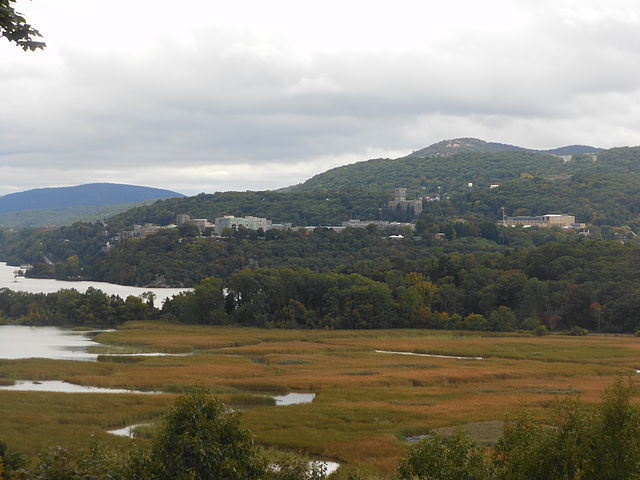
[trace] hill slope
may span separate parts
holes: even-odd
[[[94,183],[68,187],[39,188],[10,194],[0,197],[0,214],[19,211],[41,209],[57,209],[73,207],[104,206],[109,205],[144,201],[154,199],[185,196],[179,193],[168,190],[133,185],[104,183]]]
[[[474,138],[456,138],[458,139],[446,140],[438,142],[427,147],[413,152],[407,157],[429,158],[427,157],[449,156],[461,153],[491,153],[521,151],[543,153],[557,155],[567,155],[596,153],[602,150],[596,147],[581,145],[574,145],[566,146],[545,150],[539,150],[495,142],[487,142],[483,140]]]
[[[446,191],[459,190],[471,181],[475,185],[487,187],[491,184],[498,183],[518,178],[522,175],[553,175],[567,172],[563,159],[557,155],[594,154],[602,150],[594,147],[574,145],[543,151],[534,150],[516,146],[470,138],[460,138],[442,141],[397,159],[374,159],[335,168],[317,175],[303,183],[288,189],[294,191],[307,191],[322,188],[333,189],[371,186],[373,185],[387,189],[399,186],[405,186],[416,193],[435,192],[439,186]]]
[[[91,222],[105,220],[110,217],[137,207],[142,206],[149,205],[157,201],[157,199],[151,199],[138,202],[132,202],[113,204],[102,206],[81,206],[61,208],[24,210],[5,213],[0,213],[0,226],[13,228],[36,227],[49,226],[54,225],[59,226],[70,225],[76,222]]]

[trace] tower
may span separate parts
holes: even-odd
[[[406,200],[406,188],[395,188],[394,192],[395,194],[395,201],[398,202],[405,202]]]

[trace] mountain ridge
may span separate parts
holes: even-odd
[[[374,158],[336,167],[313,176],[301,183],[283,188],[277,191],[300,191],[320,188],[345,187],[356,185],[364,186],[374,184],[381,185],[380,179],[395,177],[395,170],[411,164],[409,169],[402,178],[396,179],[403,184],[415,180],[414,176],[446,176],[447,169],[463,176],[466,166],[474,172],[474,164],[484,156],[487,163],[483,166],[491,169],[499,164],[512,173],[508,176],[516,177],[524,173],[537,173],[548,168],[552,170],[567,160],[567,156],[578,154],[594,155],[605,150],[595,147],[583,145],[569,145],[546,150],[538,150],[496,142],[488,142],[477,138],[465,137],[441,141],[398,158]],[[505,180],[504,175],[493,178],[497,182]],[[385,188],[392,188],[391,183],[384,181]],[[485,183],[495,183],[487,177]],[[442,159],[453,160],[443,163]]]
[[[602,150],[601,148],[584,145],[570,145],[558,147],[551,149],[534,149],[497,142],[489,142],[477,138],[469,137],[463,137],[454,139],[446,139],[423,148],[401,158],[412,157],[422,158],[444,156],[451,156],[458,153],[483,152],[499,152],[522,151],[556,155],[566,155],[596,153]]]
[[[0,197],[0,214],[29,210],[95,206],[101,206],[146,201],[156,199],[178,197],[184,197],[184,195],[170,190],[135,185],[111,183],[90,183],[65,187],[49,187],[39,188],[8,194]]]

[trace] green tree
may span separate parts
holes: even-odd
[[[225,310],[225,298],[223,292],[223,284],[221,280],[213,277],[207,277],[197,284],[191,297],[194,301],[193,306],[193,314],[195,316],[188,321],[205,324],[221,324],[226,323],[228,319]]]
[[[593,422],[591,434],[594,450],[584,477],[592,480],[625,479],[633,479],[640,478],[640,413],[637,406],[631,405],[630,401],[634,390],[631,383],[619,379],[603,393],[603,401],[600,406],[597,415],[597,421]]]
[[[552,425],[544,425],[534,422],[528,411],[522,411],[512,420],[507,421],[502,436],[495,449],[495,460],[499,473],[498,477],[502,480],[578,480],[585,478],[584,473],[588,461],[590,438],[588,429],[589,419],[575,396],[559,401]]]
[[[20,13],[16,12],[13,6],[16,0],[0,0],[0,36],[5,37],[8,41],[13,42],[25,50],[29,50],[33,51],[37,49],[43,49],[47,44],[34,40],[35,37],[43,37],[39,32],[26,22],[25,18]]]
[[[603,393],[603,400],[595,412],[589,412],[574,395],[559,401],[553,421],[546,425],[535,422],[529,411],[523,410],[513,419],[507,421],[501,438],[495,448],[494,458],[499,480],[632,480],[640,478],[640,414],[637,406],[630,404],[633,389],[630,383],[619,379]]]
[[[489,319],[489,329],[497,331],[506,331],[513,330],[516,322],[516,317],[513,311],[508,307],[502,305],[497,309],[492,312]]]
[[[11,474],[16,470],[23,468],[27,463],[26,459],[21,454],[9,452],[7,445],[4,441],[0,440],[0,479],[8,479],[12,478]]]
[[[153,443],[151,457],[153,478],[159,480],[256,480],[266,478],[267,465],[257,445],[251,435],[240,423],[238,413],[229,409],[217,398],[205,394],[202,390],[196,390],[177,399],[175,404],[165,416],[163,427]]]
[[[476,444],[469,436],[459,430],[453,437],[445,437],[436,433],[422,440],[411,449],[407,455],[399,464],[396,471],[400,480],[489,480],[492,475],[492,466],[483,449]]]

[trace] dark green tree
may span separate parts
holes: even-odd
[[[201,390],[197,389],[179,398],[166,415],[162,429],[154,441],[151,454],[152,469],[155,473],[151,478],[159,480],[256,480],[265,478],[268,466],[250,432],[241,425],[238,413],[229,409],[216,398],[206,394]]]
[[[0,0],[0,36],[1,36],[21,47],[24,51],[29,50],[33,51],[37,49],[43,49],[46,45],[44,42],[36,41],[35,38],[43,36],[37,30],[32,27],[20,13],[16,12],[13,5],[16,0]]]
[[[453,437],[445,437],[436,433],[415,445],[397,467],[397,472],[399,480],[490,480],[492,476],[492,467],[483,449],[476,444],[472,439],[460,430]]]

